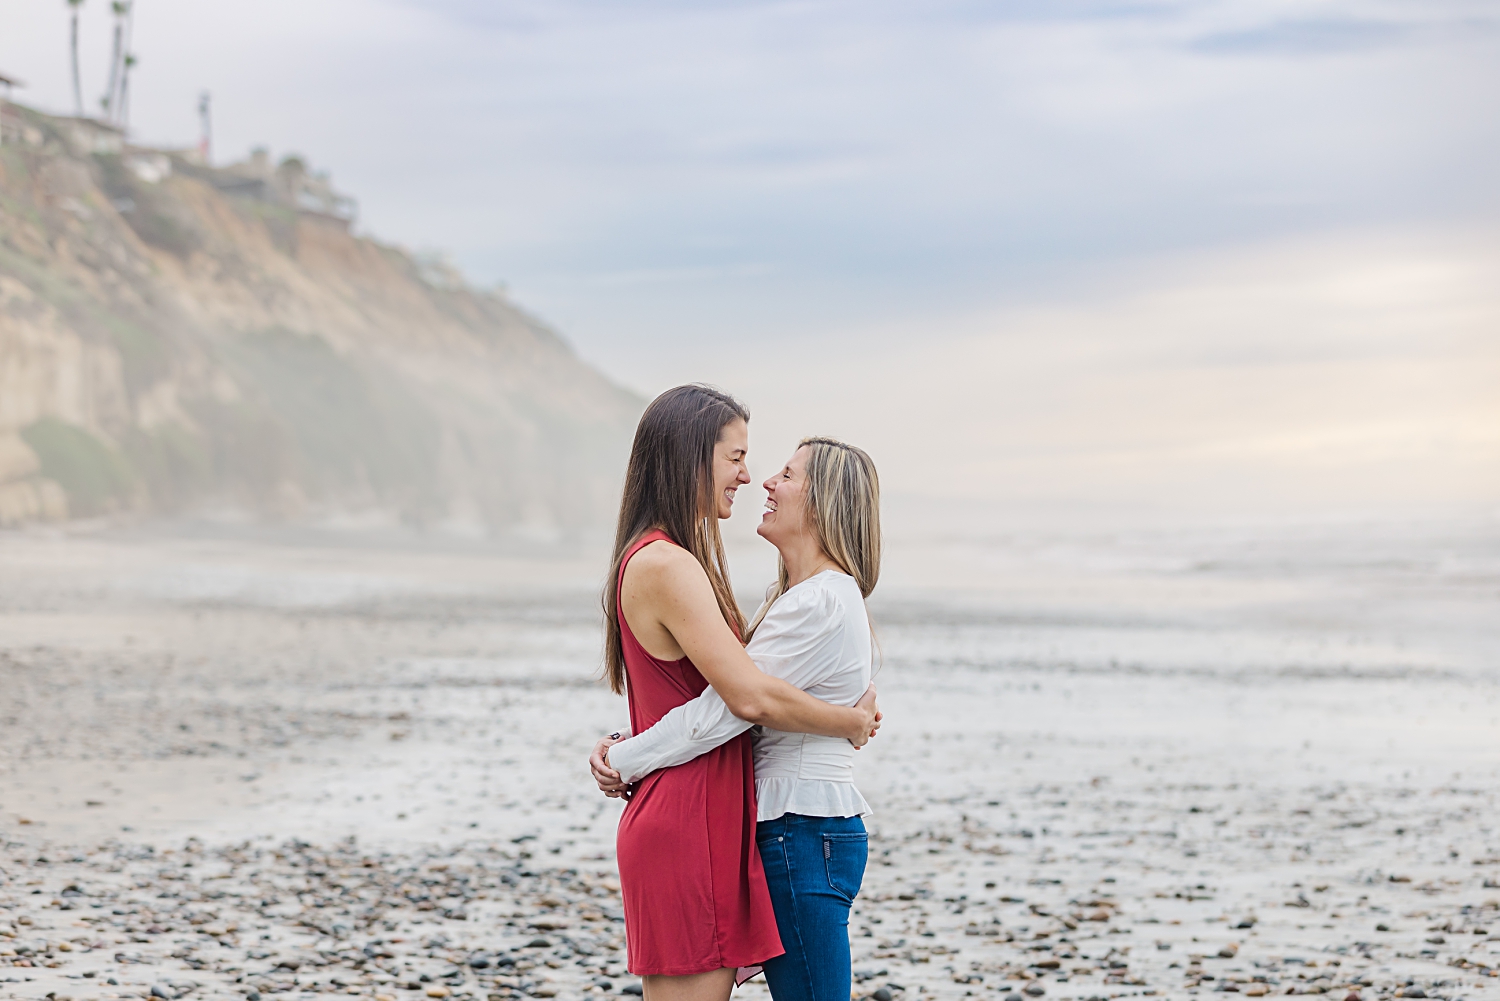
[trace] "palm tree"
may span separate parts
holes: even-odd
[[[132,45],[134,0],[117,0],[116,5],[117,10],[123,7],[123,39],[117,114],[115,119],[121,128],[128,128],[129,103],[128,82],[130,71],[136,65],[137,59],[131,51]]]
[[[112,121],[117,117],[118,103],[118,93],[120,74],[124,15],[128,9],[128,4],[122,0],[113,0],[112,9],[115,19],[108,89],[101,101],[106,120]]]
[[[79,68],[78,45],[79,10],[85,0],[66,0],[71,10],[71,39],[72,79],[75,102],[76,113],[78,117],[82,117],[84,113],[81,91]]]
[[[135,55],[127,53],[124,57],[120,88],[120,98],[118,123],[122,129],[128,129],[129,113],[129,97],[128,86],[129,72],[135,65],[137,61]]]

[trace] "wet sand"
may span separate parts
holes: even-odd
[[[1500,999],[1500,532],[1483,524],[1245,529],[1241,531],[1018,535],[894,546],[874,609],[884,661],[878,680],[890,722],[858,762],[861,787],[874,807],[870,866],[851,926],[859,998],[1178,996],[1209,992]],[[639,983],[626,973],[612,845],[619,805],[594,793],[583,762],[593,738],[625,720],[624,705],[591,680],[598,649],[593,556],[524,556],[476,547],[363,546],[140,531],[0,534],[0,997],[512,997],[618,996]],[[766,572],[763,552],[736,555],[741,586]],[[736,995],[769,997],[758,982]]]

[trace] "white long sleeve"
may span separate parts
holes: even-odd
[[[853,705],[863,693],[867,680],[848,698],[848,685],[836,685],[837,691],[815,691],[841,669],[847,621],[835,592],[807,581],[783,595],[770,607],[746,650],[760,669],[834,704]],[[748,730],[753,725],[734,716],[717,692],[711,686],[695,699],[673,709],[645,731],[610,747],[609,763],[628,784],[657,770],[685,763]]]
[[[608,753],[609,764],[620,773],[624,782],[632,783],[656,770],[684,763],[724,743],[750,728],[751,724],[734,716],[715,690],[711,686],[699,697],[675,708],[649,729],[611,746]]]

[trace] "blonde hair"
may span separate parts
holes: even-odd
[[[854,579],[863,597],[869,597],[878,582],[881,558],[880,496],[878,476],[873,461],[865,451],[831,437],[806,437],[798,445],[809,449],[806,470],[807,482],[803,508],[819,546],[839,568]],[[747,633],[747,641],[777,598],[788,590],[789,578],[784,561],[778,558],[778,579],[768,590],[766,599]]]

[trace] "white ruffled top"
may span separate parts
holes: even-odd
[[[771,605],[746,650],[762,671],[785,680],[824,701],[852,707],[871,683],[872,643],[864,600],[852,576],[830,569],[792,587]],[[845,739],[755,727],[754,756],[758,820],[771,820],[788,813],[827,817],[868,816],[872,811],[853,783],[854,747]],[[752,727],[734,716],[711,686],[699,697],[670,711],[656,725],[609,748],[609,763],[629,783],[662,768],[685,763]]]

